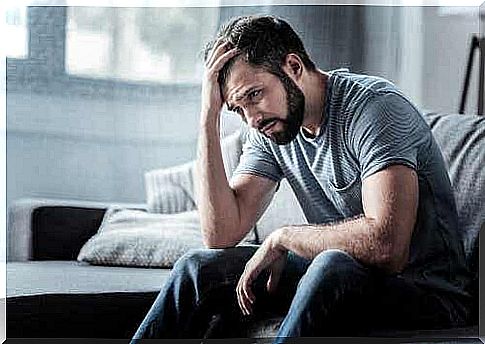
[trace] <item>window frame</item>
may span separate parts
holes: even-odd
[[[141,101],[156,98],[163,98],[172,94],[178,97],[200,91],[201,82],[165,82],[125,80],[121,79],[80,76],[67,73],[65,66],[66,46],[67,12],[68,7],[28,6],[27,11],[28,41],[27,58],[19,58],[7,57],[7,92],[34,92],[38,94],[62,94],[68,97],[74,97],[85,96],[91,99],[102,98],[139,100]]]

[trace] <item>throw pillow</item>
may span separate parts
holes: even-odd
[[[189,250],[203,247],[198,215],[196,211],[173,214],[152,214],[139,210],[111,208],[107,212],[97,234],[90,238],[81,249],[77,259],[95,265],[135,266],[142,267],[159,267],[168,268],[172,267],[176,260]]]
[[[152,213],[171,213],[192,210],[196,209],[196,191],[194,185],[194,175],[195,163],[192,161],[182,165],[171,167],[152,170],[145,173],[145,184],[147,204],[148,211]],[[241,137],[241,133],[239,130],[225,137],[221,141],[221,149],[225,172],[227,177],[230,178],[238,163],[242,148]]]
[[[113,207],[107,211],[97,233],[87,241],[81,249],[77,259],[94,265],[156,267],[171,268],[176,261],[184,254],[191,249],[204,248],[200,228],[199,215],[197,211],[191,211],[172,214],[155,214],[140,210],[125,209]],[[257,242],[254,232],[250,231],[240,243],[251,244]]]

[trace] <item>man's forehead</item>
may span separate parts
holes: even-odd
[[[240,59],[238,59],[231,68],[231,70],[225,84],[224,91],[224,95],[225,101],[236,101],[238,97],[242,96],[245,91],[255,85],[255,84],[262,83],[264,74],[270,74],[261,68],[258,68],[250,65],[246,62]]]

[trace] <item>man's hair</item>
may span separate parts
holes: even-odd
[[[241,53],[240,56],[250,65],[261,68],[279,77],[286,76],[282,68],[284,62],[286,57],[289,53],[293,53],[299,56],[306,68],[313,71],[317,68],[306,52],[302,42],[298,35],[286,21],[271,15],[260,15],[256,16],[244,16],[232,18],[231,20],[221,27],[215,39],[207,44],[204,50],[204,60],[207,61],[216,42],[220,39],[229,43],[231,47],[238,48]],[[218,80],[221,87],[225,85],[230,72],[231,67],[237,58],[231,58],[221,70],[219,74]]]

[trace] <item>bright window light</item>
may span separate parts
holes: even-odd
[[[66,69],[69,74],[89,77],[170,83],[195,83],[200,81],[204,65],[200,53],[205,42],[213,36],[217,28],[219,8],[117,8],[95,7],[70,7],[67,11],[66,52]]]
[[[3,39],[7,57],[14,58],[26,58],[28,53],[28,41],[27,18],[27,7],[7,7],[5,14],[5,35]]]

